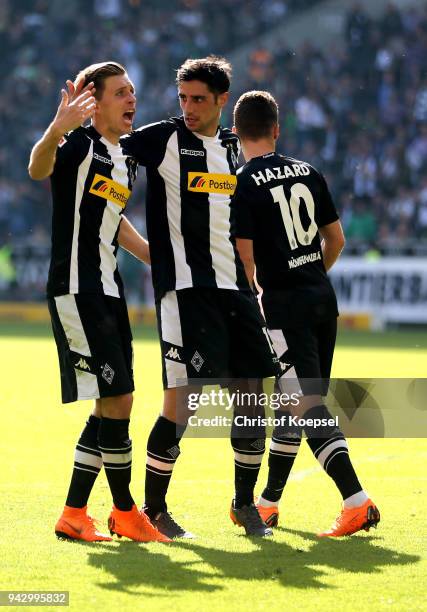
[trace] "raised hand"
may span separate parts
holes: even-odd
[[[71,80],[67,79],[66,84],[68,89],[68,93],[70,102],[74,101],[80,94],[85,92],[89,90],[93,96],[95,92],[94,82],[89,82],[83,89],[84,79],[83,75],[75,84]]]
[[[95,110],[96,100],[92,93],[93,87],[93,83],[85,87],[85,89],[80,94],[78,88],[79,84],[74,88],[68,92],[64,89],[61,90],[61,102],[59,106],[53,122],[53,126],[56,131],[63,134],[78,127],[83,124],[86,120],[92,116]]]

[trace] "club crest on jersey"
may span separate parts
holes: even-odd
[[[131,193],[129,189],[113,180],[99,174],[95,174],[89,193],[93,194],[106,199],[123,208],[125,207],[129,198]]]
[[[188,190],[193,192],[212,193],[231,195],[234,193],[236,186],[237,180],[235,175],[227,174],[221,174],[197,172],[188,172]]]

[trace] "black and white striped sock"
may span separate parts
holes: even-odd
[[[93,486],[102,466],[102,458],[97,439],[100,419],[91,414],[81,434],[75,449],[74,466],[70,485],[65,505],[76,508],[81,508],[87,505],[89,496],[92,490]]]
[[[265,437],[261,438],[250,438],[232,437],[231,442],[234,453],[235,475],[235,500],[234,504],[236,508],[240,508],[249,505],[253,502],[255,485],[257,480],[265,449]]]
[[[98,443],[102,458],[107,478],[112,495],[114,504],[116,508],[123,511],[127,511],[131,510],[134,503],[129,487],[131,480],[132,454],[132,443],[129,437],[129,419],[113,419],[101,417],[100,425],[98,435]]]
[[[344,500],[357,493],[363,490],[350,460],[347,441],[339,428],[335,426],[327,426],[320,429],[308,426],[305,429],[308,444],[314,455],[324,470],[334,481]],[[310,409],[305,413],[304,418],[311,419],[331,419],[332,417],[325,405],[319,405]]]
[[[269,467],[268,478],[267,484],[262,494],[258,500],[258,504],[266,506],[271,506],[273,501],[276,505],[281,497],[299,449],[301,441],[301,432],[300,428],[282,425],[274,429],[270,446],[268,463]],[[274,418],[280,418],[283,423],[287,423],[291,413],[284,411],[277,411]]]
[[[167,510],[166,496],[175,463],[180,453],[179,443],[186,428],[178,425],[162,416],[160,416],[154,425],[149,437],[147,445],[147,455],[145,489],[145,512],[150,518],[154,518],[156,514]]]

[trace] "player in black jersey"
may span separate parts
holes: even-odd
[[[245,378],[260,378],[273,375],[277,370],[274,352],[266,339],[265,328],[236,249],[232,228],[231,196],[234,192],[239,144],[232,131],[219,126],[221,112],[228,99],[231,73],[231,66],[223,58],[209,57],[204,59],[188,60],[179,68],[177,75],[178,94],[183,116],[145,126],[122,139],[124,150],[147,169],[147,231],[149,240],[163,368],[164,400],[163,410],[148,439],[145,496],[145,510],[158,528],[170,537],[187,537],[191,535],[174,522],[167,509],[166,494],[186,423],[176,412],[186,405],[186,395],[196,390],[188,385],[198,379]],[[236,495],[232,515],[250,534],[270,535],[253,504],[253,491],[264,450],[264,442],[255,435],[251,438],[241,438],[233,431],[232,442],[235,453],[235,473]]]
[[[321,174],[308,163],[275,152],[277,138],[279,134],[278,107],[273,97],[267,92],[253,91],[242,95],[234,107],[235,132],[239,135],[246,163],[238,172],[238,181],[233,203],[236,213],[236,230],[237,244],[248,278],[252,283],[256,265],[256,279],[261,289],[260,301],[266,322],[285,377],[298,379],[304,397],[300,404],[305,418],[326,418],[331,417],[321,398],[327,393],[337,329],[337,301],[326,272],[337,259],[344,245],[342,228],[325,180]],[[338,427],[332,426],[320,430],[313,427],[305,427],[308,444],[321,465],[334,481],[343,497],[343,510],[330,530],[320,535],[341,536],[376,525],[379,520],[379,512],[360,484],[349,457],[347,442]],[[278,504],[301,442],[301,432],[298,427],[288,426],[274,429],[270,448],[268,483],[257,503],[261,515],[269,525],[277,525]],[[275,416],[289,419],[291,412],[283,410]]]
[[[68,92],[62,89],[62,99],[54,119],[31,153],[29,172],[33,179],[40,180],[50,176],[53,204],[51,262],[47,289],[49,309],[59,357],[63,403],[83,399],[96,399],[95,406],[77,443],[73,473],[64,510],[54,529],[58,537],[91,541],[112,540],[97,530],[87,511],[88,498],[100,469],[104,466],[115,505],[109,519],[110,531],[139,541],[166,540],[144,514],[138,511],[130,492],[132,444],[129,435],[129,421],[133,398],[132,339],[122,283],[117,267],[116,254],[119,244],[142,260],[149,262],[148,244],[122,214],[131,192],[138,165],[132,157],[124,154],[119,142],[119,137],[131,130],[136,101],[133,85],[122,66],[113,62],[91,65],[80,72],[74,84],[68,81]],[[92,120],[90,127],[81,127],[90,116]]]

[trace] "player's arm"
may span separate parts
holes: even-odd
[[[236,238],[236,246],[245,269],[245,271],[250,287],[253,287],[254,282],[255,266],[254,256],[253,249],[253,240],[241,238]]]
[[[139,165],[145,166],[158,167],[164,158],[167,144],[169,138],[176,128],[175,124],[171,121],[167,120],[143,126],[135,130],[130,134],[126,134],[120,138],[120,143],[122,147],[124,154],[135,158]]]
[[[59,143],[66,133],[78,127],[83,124],[85,120],[92,116],[95,109],[95,103],[93,83],[88,84],[82,92],[81,90],[82,82],[75,86],[67,80],[68,92],[64,89],[60,90],[62,98],[55,117],[40,140],[34,146],[31,152],[28,170],[30,177],[35,180],[43,180],[52,174],[56,159],[56,154]]]
[[[322,238],[322,243],[321,243],[323,259],[324,264],[327,271],[333,266],[343,249],[345,244],[345,239],[342,227],[340,221],[338,220],[319,228],[319,232]]]
[[[119,245],[138,259],[149,265],[151,264],[149,245],[148,241],[139,234],[139,233],[126,217],[122,216],[118,237]]]

